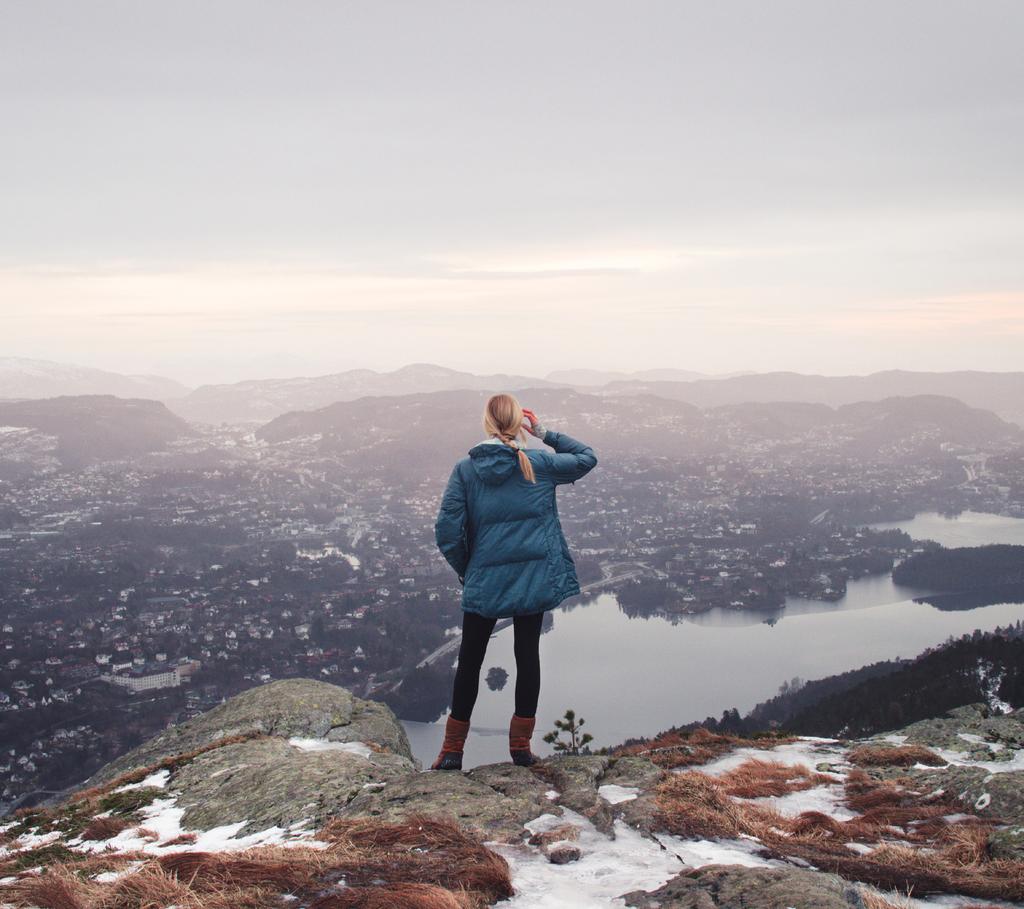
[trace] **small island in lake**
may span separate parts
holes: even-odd
[[[893,581],[902,585],[921,587],[943,592],[977,591],[993,588],[1024,585],[1024,545],[993,544],[975,547],[941,548],[914,554],[893,568]]]

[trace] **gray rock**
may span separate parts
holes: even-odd
[[[993,715],[988,705],[980,702],[976,702],[951,709],[946,714],[947,717],[958,720],[977,721],[975,720],[986,719]]]
[[[367,735],[366,741],[376,743],[411,760],[412,756],[404,729],[387,706],[354,698],[347,690],[324,682],[306,679],[278,681],[246,691],[194,719],[173,727],[102,768],[86,785],[94,785],[109,781],[130,770],[147,766],[165,758],[193,751],[230,736],[258,733],[272,736],[322,738],[334,733],[334,740],[356,740],[343,738],[350,730],[354,736]]]
[[[561,815],[561,809],[544,795],[547,788],[540,779],[534,785],[527,783],[516,770],[531,775],[526,768],[485,765],[468,774],[448,771],[435,771],[410,774],[394,779],[378,790],[368,790],[356,796],[343,812],[343,816],[362,816],[381,817],[388,821],[403,820],[413,814],[447,817],[478,832],[486,840],[520,842],[525,836],[524,824],[544,813]],[[494,787],[484,780],[495,782]]]
[[[619,817],[630,826],[646,834],[650,834],[656,826],[657,803],[653,793],[658,784],[669,774],[645,757],[635,756],[624,756],[615,758],[609,770],[598,780],[598,785],[612,784],[640,788],[637,798],[611,805],[610,809],[613,816]]]
[[[983,817],[998,819],[1010,824],[1024,824],[1024,771],[1014,771],[992,774],[982,768],[973,767],[951,766],[934,770],[918,770],[906,771],[903,775],[911,780],[914,787],[923,792],[943,791],[963,804],[964,808]]]
[[[524,800],[536,805],[549,807],[554,803],[546,797],[551,788],[546,781],[526,768],[509,763],[480,765],[467,772],[467,776],[474,781],[482,783],[499,793],[514,800]]]
[[[967,752],[978,747],[976,743],[969,743],[960,737],[960,733],[978,735],[987,742],[1000,743],[1010,748],[1024,748],[1024,715],[1019,711],[1006,715],[994,715],[984,704],[973,704],[951,710],[943,717],[919,721],[895,732],[906,737],[908,743]],[[988,750],[983,748],[982,752],[987,754]]]
[[[614,814],[609,803],[598,794],[597,787],[611,764],[611,758],[600,755],[582,756],[558,756],[546,759],[536,770],[559,792],[558,803],[580,813],[591,821],[597,829],[608,835],[613,835]]]
[[[834,875],[796,869],[772,869],[731,866],[709,866],[695,871],[681,873],[653,892],[635,891],[623,895],[626,906],[642,909],[771,909],[864,909],[864,903],[856,886]]]
[[[992,858],[1020,862],[1024,862],[1024,827],[1019,826],[1001,828],[992,832],[988,839],[988,847]]]
[[[326,737],[331,742],[360,742],[373,743],[381,746],[393,753],[415,761],[405,730],[391,709],[385,704],[376,701],[353,698],[353,706],[349,723],[335,725],[327,732]]]
[[[206,830],[216,826],[246,821],[238,835],[244,835],[274,826],[287,827],[302,821],[310,821],[310,829],[315,829],[340,812],[354,798],[369,787],[384,785],[388,781],[414,772],[414,766],[406,757],[392,754],[372,754],[369,758],[337,750],[302,751],[281,738],[260,738],[218,748],[204,753],[178,770],[169,784],[169,792],[177,797],[177,806],[185,809],[182,822],[186,829]]]
[[[667,775],[666,771],[654,764],[650,759],[639,756],[627,755],[613,759],[611,765],[600,778],[599,785],[612,784],[629,787],[637,787],[645,791],[653,788],[661,782]]]

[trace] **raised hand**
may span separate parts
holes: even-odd
[[[536,414],[531,409],[523,408],[523,414],[530,425],[524,427],[528,432],[538,438],[543,439],[546,433],[546,429],[542,425]]]

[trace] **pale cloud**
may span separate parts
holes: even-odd
[[[134,371],[163,371],[189,381],[366,367],[384,369],[426,359],[463,369],[544,372],[569,365],[624,369],[674,365],[711,372],[776,369],[850,373],[890,367],[1021,369],[1024,272],[1024,5],[1013,0],[836,4],[653,0],[639,8],[603,0],[502,4],[440,0],[438,4],[254,4],[241,0],[84,4],[76,0],[13,4],[0,35],[0,200],[0,355],[35,356]]]

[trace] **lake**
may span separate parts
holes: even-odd
[[[948,612],[912,600],[928,591],[894,585],[889,575],[850,580],[846,596],[835,604],[789,597],[784,610],[770,613],[717,609],[673,623],[664,618],[628,618],[620,609],[614,594],[604,594],[585,604],[575,600],[552,611],[553,625],[541,638],[542,687],[533,747],[539,755],[551,752],[541,738],[569,706],[584,718],[597,746],[617,744],[629,737],[649,736],[671,726],[715,716],[735,706],[742,713],[775,694],[782,683],[794,677],[813,679],[853,669],[879,660],[915,656],[924,649],[977,628],[987,630],[1024,619],[1023,603],[1006,603]],[[514,667],[512,627],[491,637],[463,766],[507,760],[507,723],[513,709]],[[906,530],[915,539],[932,539],[949,546],[1007,542],[1024,544],[1024,520],[966,511],[955,520],[924,512],[912,520],[871,526]],[[434,724],[405,722],[415,754],[427,767],[440,747],[444,719]],[[503,691],[490,691],[483,677],[491,666],[505,667],[510,677]]]

